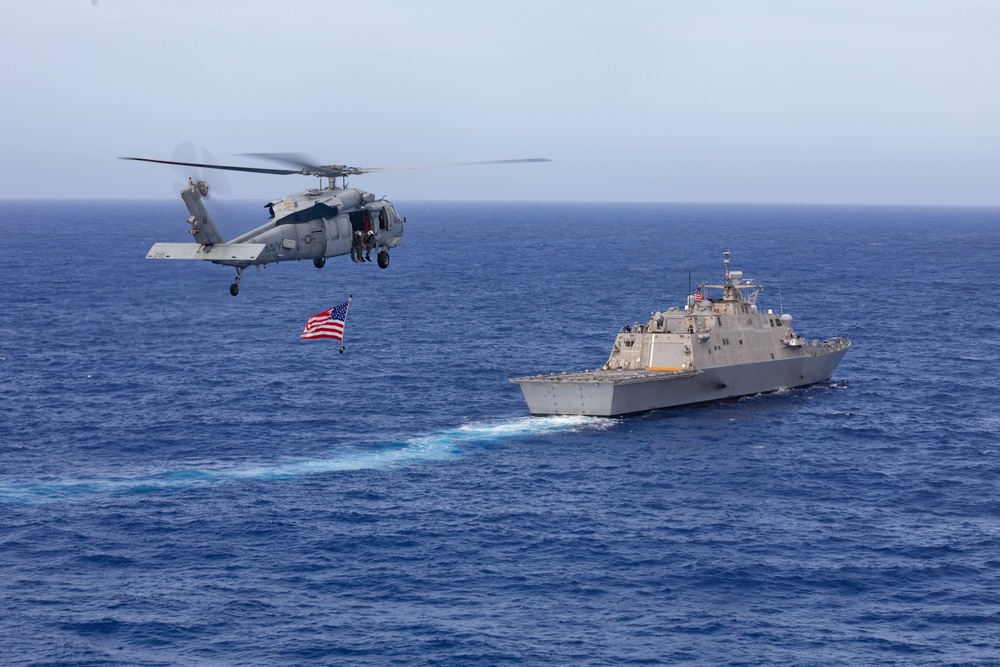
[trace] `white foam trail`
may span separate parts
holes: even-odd
[[[525,417],[493,423],[474,423],[403,441],[379,443],[376,448],[336,453],[328,458],[290,461],[253,466],[189,468],[131,477],[51,480],[0,485],[0,501],[33,501],[56,500],[108,492],[148,492],[175,487],[216,482],[228,479],[284,479],[316,474],[346,471],[385,469],[427,462],[448,460],[461,454],[463,446],[488,445],[529,436],[586,429],[604,429],[614,424],[615,420],[590,417]]]

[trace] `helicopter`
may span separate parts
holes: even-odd
[[[247,154],[294,167],[286,169],[234,166],[125,156],[121,159],[200,168],[278,175],[304,175],[319,177],[321,187],[294,193],[266,203],[269,219],[266,223],[229,241],[225,241],[201,200],[209,197],[210,188],[206,180],[190,178],[180,194],[190,215],[187,220],[194,243],[156,242],[147,253],[147,259],[203,260],[236,268],[236,277],[230,288],[231,296],[238,296],[243,273],[247,267],[294,260],[311,260],[316,268],[323,268],[328,258],[357,252],[357,261],[362,261],[356,237],[371,238],[367,250],[376,249],[377,265],[384,270],[389,264],[389,250],[400,245],[406,218],[400,217],[392,203],[360,189],[348,187],[347,177],[376,172],[473,165],[549,162],[547,158],[535,158],[454,163],[403,167],[363,168],[340,165],[317,165],[297,154],[270,154]]]

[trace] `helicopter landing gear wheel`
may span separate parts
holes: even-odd
[[[317,258],[313,260],[313,262],[314,266],[318,269],[320,269],[324,267],[326,262],[326,258]]]
[[[237,268],[237,275],[235,281],[231,285],[229,290],[232,297],[234,297],[238,295],[240,288],[240,283],[242,275],[244,268]]]
[[[388,252],[383,250],[378,253],[377,258],[377,262],[379,267],[383,269],[387,268],[389,264],[390,258]]]

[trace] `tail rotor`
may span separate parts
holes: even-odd
[[[213,155],[206,149],[191,142],[184,142],[176,147],[172,155],[173,162],[196,163],[200,166],[171,164],[172,186],[174,196],[193,185],[197,188],[199,195],[207,201],[206,206],[214,219],[224,224],[232,217],[229,213],[232,191],[224,171],[212,170],[210,166],[219,164]]]

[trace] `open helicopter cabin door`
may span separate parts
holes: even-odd
[[[369,211],[365,210],[359,210],[357,211],[352,211],[349,215],[352,229],[352,233],[360,231],[363,235],[373,229],[371,215]]]

